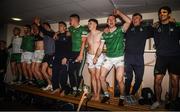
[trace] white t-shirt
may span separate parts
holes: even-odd
[[[12,53],[22,53],[21,45],[22,41],[22,38],[18,36],[14,37],[13,36],[12,45]]]

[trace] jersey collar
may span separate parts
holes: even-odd
[[[117,28],[118,27],[113,27],[115,28],[111,29],[110,33],[114,32]]]
[[[81,25],[80,24],[77,26],[73,28],[79,28]]]

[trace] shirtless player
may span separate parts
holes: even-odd
[[[37,81],[39,87],[42,87],[44,84],[44,82],[40,68],[44,55],[44,44],[42,36],[40,36],[39,27],[35,24],[33,24],[32,27],[32,32],[35,38],[35,48],[34,55],[32,60],[32,64],[31,68],[32,66],[32,71]]]
[[[100,68],[102,64],[102,63],[104,60],[104,55],[102,54],[100,55],[96,64],[93,64],[93,59],[98,48],[101,42],[101,40],[102,32],[98,30],[97,31],[98,21],[95,19],[90,19],[88,22],[88,27],[90,31],[89,35],[88,33],[87,42],[88,46],[87,51],[87,57],[86,57],[87,59],[88,69],[91,76],[91,83],[93,90],[94,94],[92,98],[92,100],[99,101],[100,99],[100,92],[101,88],[100,81],[99,76],[100,78]]]

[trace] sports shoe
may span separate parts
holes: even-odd
[[[101,103],[104,103],[109,101],[110,97],[108,96],[104,96],[102,100],[101,99]]]
[[[23,83],[19,80],[17,83],[17,85],[21,85]]]
[[[73,93],[75,93],[74,96],[75,97],[80,96],[81,92],[78,90],[77,90]]]
[[[119,100],[118,105],[120,106],[124,106],[124,99],[120,99],[119,97]]]
[[[137,103],[137,100],[134,95],[130,95],[131,104],[133,104]]]
[[[31,80],[29,80],[28,83],[29,85],[33,85],[33,81]]]
[[[127,97],[126,95],[126,100],[127,104],[131,104],[132,102],[131,103],[131,98],[129,94]]]
[[[52,92],[52,85],[47,85],[46,87],[42,88],[42,90],[47,91],[47,90],[51,90]]]
[[[160,105],[161,104],[157,101],[153,103],[150,108],[152,110],[157,109]]]
[[[16,82],[12,81],[8,83],[11,85],[16,84],[14,83]]]

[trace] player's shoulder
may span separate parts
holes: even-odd
[[[71,33],[68,31],[66,31],[66,35],[67,37],[71,36]]]
[[[180,22],[175,22],[176,27],[180,27]]]
[[[71,31],[75,28],[72,26],[71,26],[69,28],[68,26],[68,31],[72,32]]]

